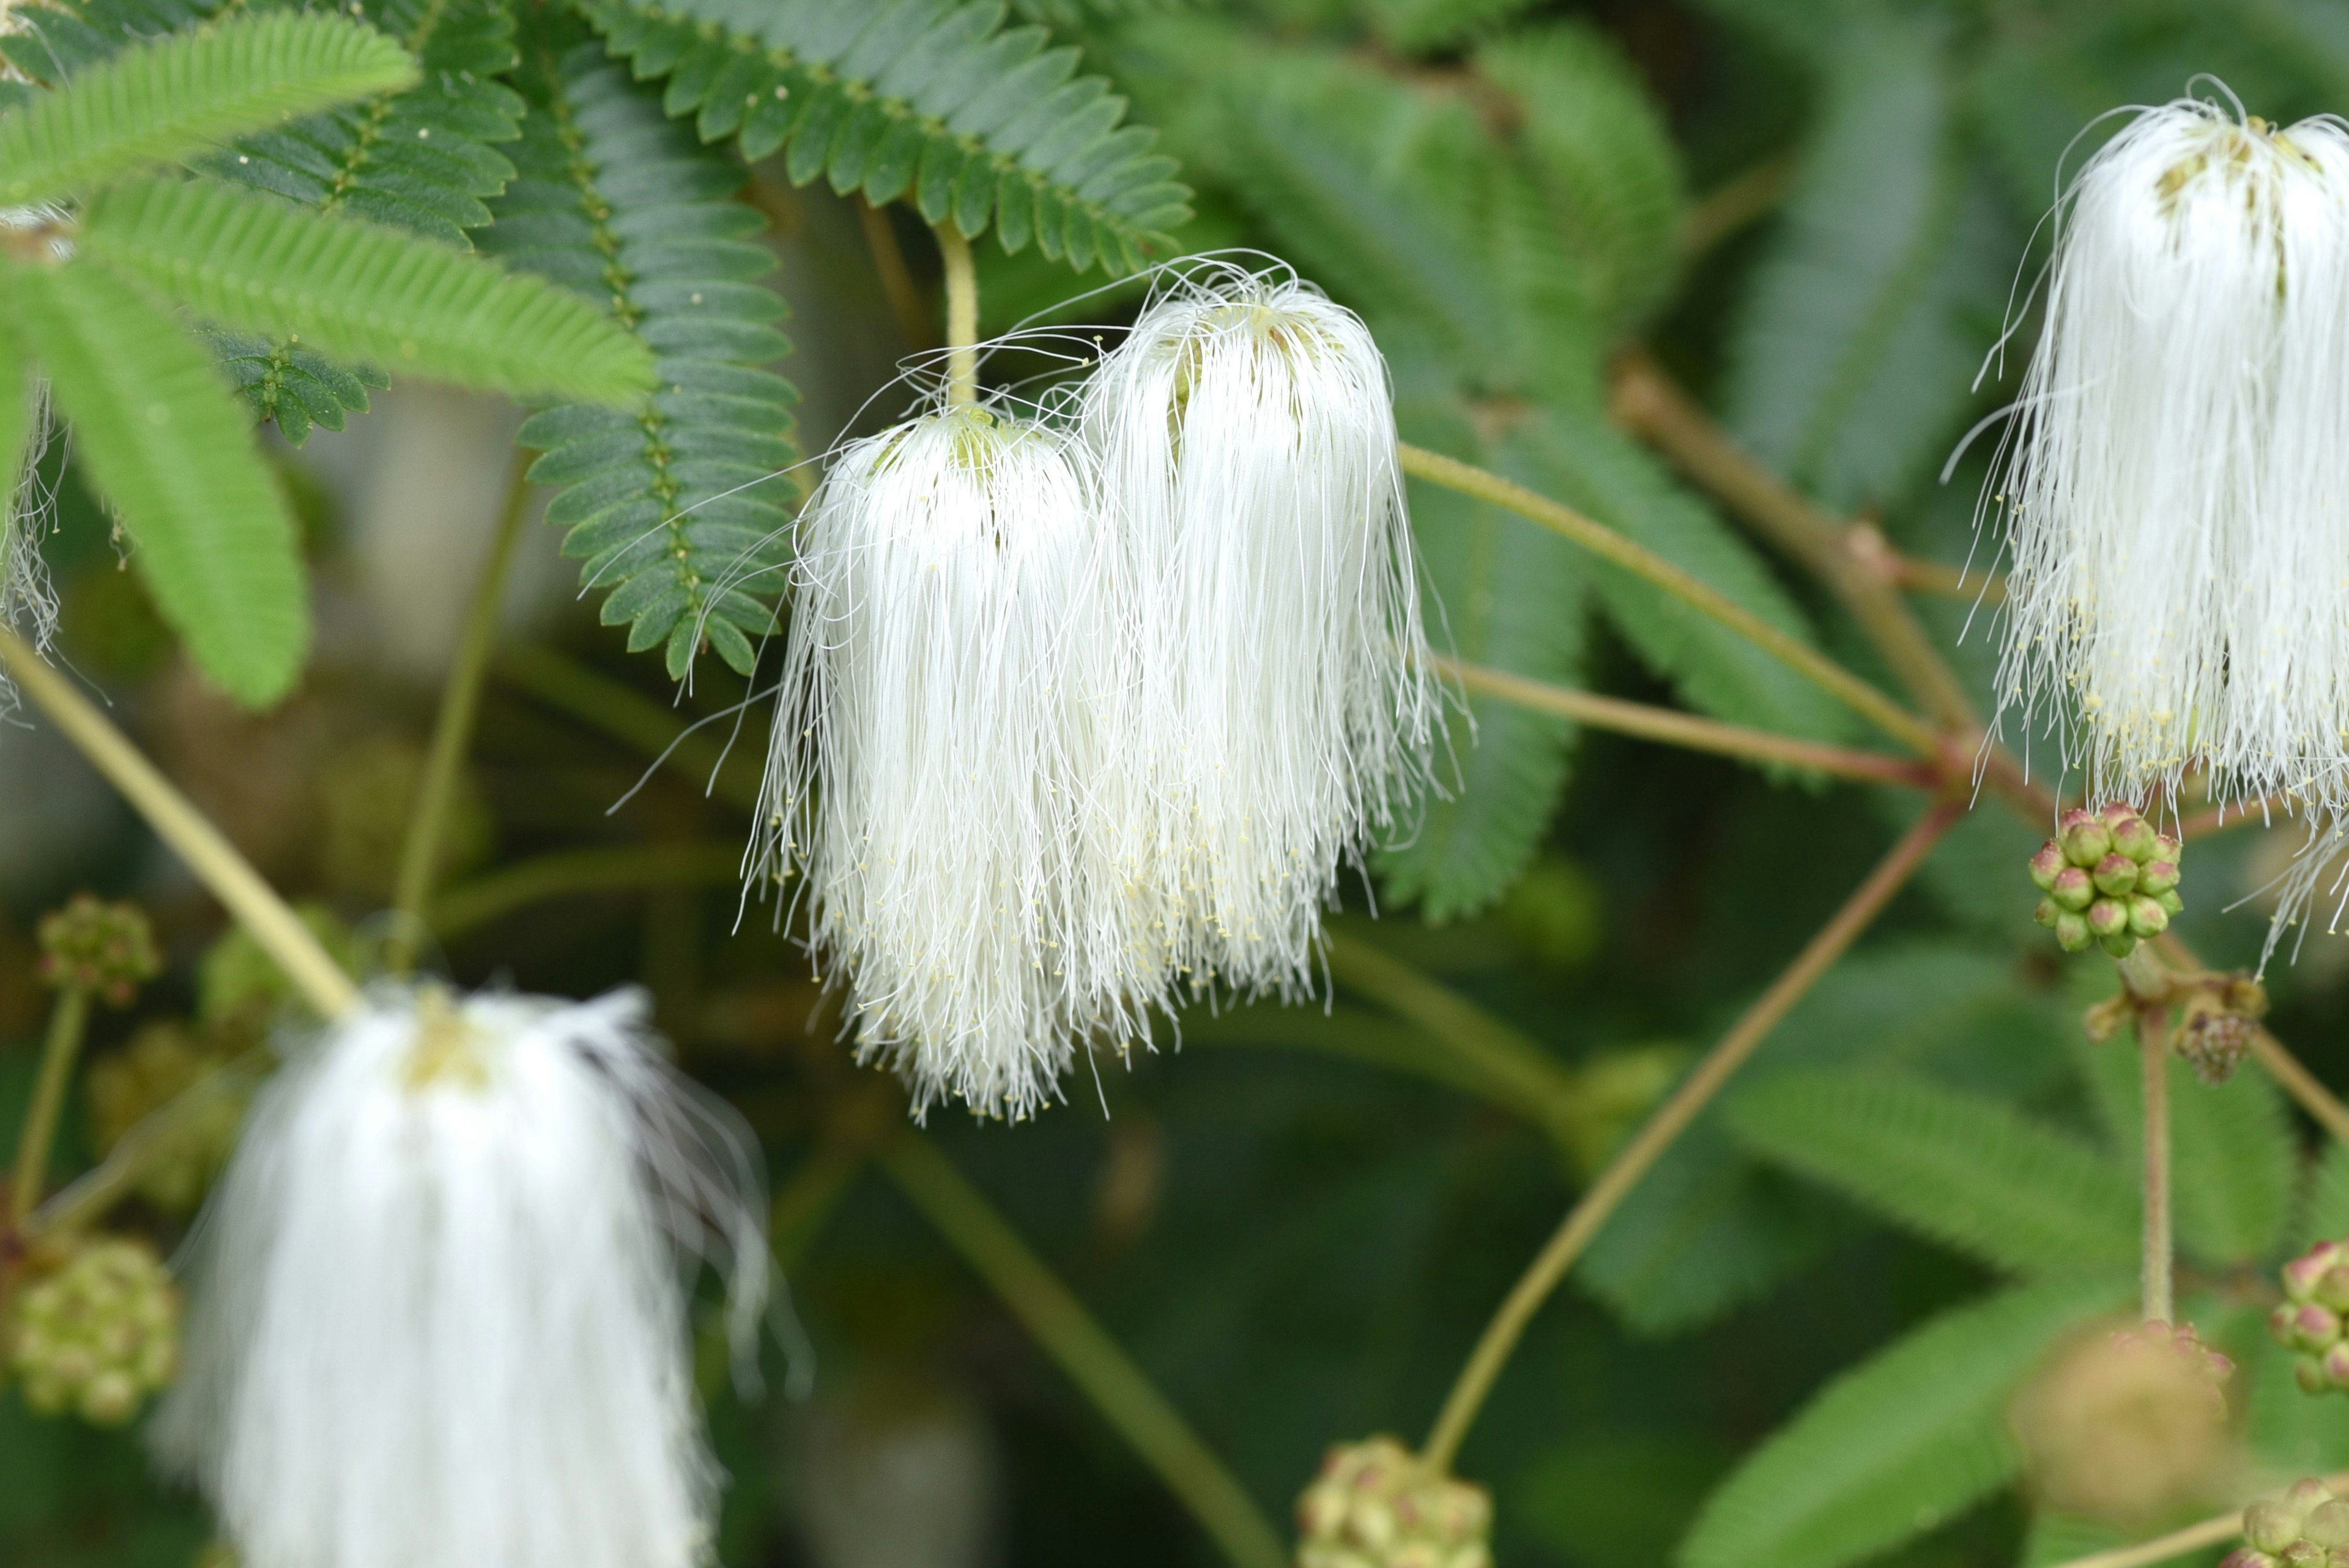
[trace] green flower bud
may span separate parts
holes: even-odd
[[[2295,1303],[2312,1300],[2318,1279],[2344,1260],[2344,1250],[2341,1243],[2327,1241],[2319,1242],[2303,1254],[2288,1262],[2281,1271],[2282,1285],[2287,1300]]]
[[[2349,1265],[2337,1264],[2319,1276],[2311,1293],[2313,1304],[2337,1314],[2349,1310]]]
[[[2062,843],[2066,857],[2075,866],[2085,867],[2094,866],[2114,849],[2111,830],[2101,821],[2092,819],[2075,825],[2064,834]]]
[[[2138,940],[2131,935],[2122,934],[2096,939],[2106,952],[2116,959],[2127,959],[2136,949]]]
[[[2085,950],[2095,940],[2083,915],[2068,910],[2058,916],[2054,930],[2059,944],[2066,952],[2078,952]]]
[[[2054,878],[2047,895],[2064,909],[2076,911],[2085,910],[2095,897],[2094,883],[2087,871],[2080,867],[2067,867]]]
[[[2085,913],[2089,929],[2099,938],[2119,935],[2129,928],[2128,908],[2120,900],[2113,898],[2098,898],[2091,904]]]
[[[177,1373],[180,1297],[168,1271],[146,1241],[104,1236],[83,1242],[62,1266],[24,1288],[17,1300],[8,1355],[28,1407],[49,1415],[70,1409],[93,1425],[119,1426],[134,1417],[147,1395],[164,1387]]]
[[[2116,852],[2105,857],[2092,870],[2091,875],[2095,887],[2103,893],[2116,896],[2131,893],[2138,886],[2140,867],[2137,863],[2123,854]]]
[[[2282,1552],[2300,1533],[2302,1514],[2280,1499],[2263,1499],[2246,1506],[2243,1517],[2243,1535],[2248,1543],[2264,1552]]]
[[[2051,888],[2055,877],[2068,863],[2061,846],[2052,839],[2045,842],[2028,862],[2029,874],[2033,884],[2044,891]]]
[[[2302,1392],[2311,1395],[2319,1395],[2329,1391],[2330,1386],[2319,1359],[2313,1355],[2302,1355],[2294,1362],[2294,1378]]]
[[[2173,889],[2156,896],[2155,901],[2168,915],[2174,917],[2184,914],[2185,907],[2179,895]]]
[[[2176,863],[2182,862],[2182,844],[2177,839],[2168,836],[2157,836],[2153,858]]]
[[[2131,933],[2141,938],[2150,938],[2165,931],[2169,922],[2169,913],[2157,899],[2138,895],[2128,901],[2127,908],[2127,927]]]
[[[130,903],[106,903],[84,892],[41,919],[38,929],[41,978],[54,988],[83,992],[118,1007],[129,1006],[140,985],[160,972],[161,963],[146,915]]]
[[[2044,927],[2053,929],[2063,911],[2050,898],[2042,898],[2036,904],[2033,913],[2034,921]]]
[[[2171,890],[2179,884],[2179,868],[2174,860],[2157,858],[2147,863],[2141,869],[2137,878],[2137,890],[2154,895]]]
[[[2277,1559],[2251,1546],[2238,1547],[2222,1560],[2220,1568],[2280,1568]]]
[[[2112,827],[2116,851],[2140,864],[2153,859],[2158,836],[2155,829],[2141,817],[2133,815]]]
[[[2349,1545],[2349,1503],[2333,1500],[2312,1511],[2302,1524],[2301,1537],[2330,1551]]]

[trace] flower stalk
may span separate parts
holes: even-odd
[[[67,1088],[86,1035],[91,1003],[90,992],[80,986],[67,985],[58,991],[48,1024],[34,1095],[19,1136],[9,1195],[10,1230],[20,1236],[40,1197]]]
[[[1806,946],[1614,1158],[1573,1208],[1504,1302],[1486,1328],[1449,1394],[1421,1454],[1428,1468],[1438,1474],[1448,1470],[1478,1411],[1531,1319],[1627,1195],[1815,982],[1837,961],[1884,908],[1966,808],[1961,800],[1936,803],[1908,831]]]
[[[935,231],[943,261],[947,299],[947,403],[957,408],[976,401],[978,383],[978,292],[975,267],[969,242],[951,222],[937,224]]]

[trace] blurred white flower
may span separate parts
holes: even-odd
[[[1195,989],[1310,993],[1322,906],[1334,898],[1338,875],[1423,786],[1439,699],[1424,654],[1419,593],[1385,364],[1361,320],[1293,275],[1206,265],[1174,276],[1081,392],[1081,425],[1101,464],[1139,660],[1119,729],[1121,860],[1169,912],[1172,960]]]
[[[2057,204],[2045,325],[1982,505],[2007,520],[2013,555],[2002,700],[2062,729],[2066,762],[2084,771],[2091,803],[2142,800],[2194,763],[2207,767],[2222,799],[2289,792],[2329,801],[2341,794],[2349,701],[2349,127],[2328,116],[2282,130],[2206,101],[2182,100],[2141,111],[2087,163]]]
[[[759,1183],[749,1145],[660,1060],[639,993],[618,992],[591,1003],[386,987],[301,1048],[263,1094],[197,1237],[183,1378],[157,1421],[158,1453],[207,1491],[247,1568],[690,1568],[707,1558],[718,1475],[704,1446],[691,1378],[684,1273],[695,1254],[730,1257],[738,1349],[755,1325],[767,1279]]]
[[[1024,1117],[1046,1103],[1080,1045],[1095,1040],[1117,1049],[1147,1033],[1146,1009],[1164,991],[1164,940],[1109,852],[1118,803],[1095,793],[1106,772],[1111,718],[1131,670],[1123,629],[1113,620],[1115,566],[1085,450],[1056,430],[1003,410],[973,406],[932,412],[842,450],[800,520],[786,662],[751,870],[763,881],[806,880],[783,897],[807,898],[815,952],[843,971],[861,1060],[881,1059],[907,1078],[917,1115],[943,1097],[960,1098],[978,1114]]]

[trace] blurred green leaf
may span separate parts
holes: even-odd
[[[296,547],[296,530],[283,496],[254,444],[248,419],[212,362],[162,310],[128,284],[91,265],[7,269],[8,306],[40,361],[60,410],[72,423],[77,452],[130,534],[135,560],[162,612],[206,674],[238,701],[258,707],[283,696],[298,677],[309,639],[308,587]]]
[[[1676,1557],[1682,1568],[1834,1568],[1884,1551],[1956,1517],[2012,1477],[2021,1458],[2007,1426],[2005,1402],[2056,1336],[2127,1298],[2129,1285],[2117,1281],[2088,1279],[2023,1286],[1942,1314],[1834,1380],[1759,1449],[1709,1499]]]
[[[1728,1123],[1744,1146],[1902,1224],[2003,1271],[2027,1275],[2126,1269],[2137,1247],[2137,1206],[2133,1182],[2118,1164],[2053,1129],[2027,1121],[2005,1104],[1938,1085],[1907,1074],[1837,1072],[1787,1072],[1738,1092],[1728,1108]]]

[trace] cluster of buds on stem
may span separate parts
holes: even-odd
[[[1315,1480],[1300,1496],[1296,1509],[1299,1534],[1297,1568],[1490,1568],[1491,1501],[1483,1488],[1432,1472],[1394,1438],[1381,1437],[1330,1448]]]
[[[2349,1314],[2349,1241],[2323,1241],[2284,1265],[2280,1274],[2286,1300],[2270,1314],[2270,1333],[2280,1343],[2299,1354],[2294,1374],[2302,1390],[2312,1394],[2349,1388],[2349,1334],[2344,1334],[2344,1314]]]
[[[2269,1002],[2264,988],[2248,973],[2215,974],[2190,991],[2182,1003],[2178,1029],[2173,1037],[2174,1049],[2190,1063],[2202,1082],[2215,1085],[2229,1081],[2249,1052]]]
[[[2244,1544],[2224,1558],[2220,1568],[2337,1568],[2349,1563],[2349,1503],[2336,1499],[2322,1482],[2313,1478],[2301,1480],[2276,1496],[2253,1502],[2243,1511]]]
[[[47,1415],[71,1409],[95,1426],[119,1426],[132,1418],[148,1395],[164,1387],[177,1373],[181,1299],[168,1270],[146,1241],[123,1238],[100,1238],[80,1243],[58,1269],[24,1287],[16,1303],[9,1357],[29,1407]]]
[[[56,990],[81,992],[119,1008],[129,1005],[140,985],[160,972],[160,961],[148,919],[135,904],[105,902],[85,892],[41,919],[38,929],[41,979]]]
[[[137,1193],[160,1210],[176,1216],[192,1211],[233,1150],[249,1096],[232,1074],[229,1052],[202,1039],[186,1024],[164,1020],[142,1026],[125,1048],[98,1058],[88,1070],[86,1084],[91,1129],[99,1154],[108,1156],[150,1116],[158,1118],[141,1131],[145,1143],[138,1158]]]
[[[2160,835],[2131,807],[2116,802],[2097,813],[2070,810],[2060,820],[2058,836],[2044,844],[2028,864],[2032,879],[2044,894],[2033,918],[2054,930],[2065,951],[2081,952],[2095,942],[2115,958],[2127,958],[2140,940],[2158,935],[2184,908],[2177,892],[2182,847],[2176,839]]]

